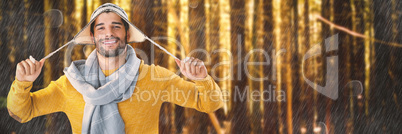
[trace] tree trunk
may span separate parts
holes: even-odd
[[[400,48],[395,48],[383,43],[376,42],[374,47],[375,51],[375,66],[374,70],[373,75],[375,79],[372,83],[372,89],[370,93],[371,97],[369,102],[373,105],[369,107],[369,114],[374,120],[370,123],[374,125],[375,122],[376,127],[383,129],[379,130],[372,130],[372,132],[383,133],[401,133],[402,129],[398,128],[397,124],[401,124],[401,117],[400,113],[396,112],[398,107],[395,102],[397,95],[396,93],[400,94],[400,91],[394,87],[394,82],[399,83],[395,79],[392,69],[393,70],[394,65],[392,60],[397,59],[402,59],[394,53],[400,50]],[[373,0],[373,5],[375,5],[373,9],[374,13],[374,24],[375,38],[382,41],[389,42],[395,42],[401,39],[395,39],[395,35],[393,35],[393,31],[395,24],[392,23],[392,1],[387,1]]]
[[[272,71],[275,67],[273,63],[271,62],[264,70],[264,74],[268,74],[268,81],[265,81],[263,85],[264,89],[264,91],[269,93],[266,99],[269,97],[271,101],[264,101],[264,108],[263,129],[263,133],[276,134],[278,129],[278,113],[276,112],[278,108],[274,101],[272,101],[272,91],[273,93],[275,89],[273,88],[274,82],[273,78],[276,74]],[[270,57],[271,58],[266,60],[274,61],[273,60],[275,55],[272,53],[274,49],[274,45],[273,47],[274,41],[273,30],[274,30],[273,26],[274,20],[273,15],[273,11],[272,0],[268,0],[264,1],[264,17],[267,18],[264,22],[264,30],[266,33],[265,35],[263,48],[266,48]]]
[[[234,80],[232,81],[233,85],[232,84],[233,89],[231,93],[232,99],[231,98],[232,103],[231,118],[231,133],[235,134],[239,133],[250,133],[251,128],[249,119],[248,114],[247,100],[248,100],[246,84],[247,82],[247,77],[243,69],[244,65],[242,61],[244,61],[245,51],[244,43],[245,31],[243,27],[245,23],[245,14],[244,16],[245,8],[244,9],[245,2],[242,0],[230,0],[231,14],[230,19],[231,25],[230,23],[231,35],[231,44],[232,48],[231,51],[233,55],[233,62]]]

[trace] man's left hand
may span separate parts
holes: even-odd
[[[196,58],[190,57],[186,57],[186,58],[180,61],[181,60],[177,59],[175,60],[180,69],[183,75],[192,80],[201,80],[207,77],[207,70],[204,64],[204,62]]]

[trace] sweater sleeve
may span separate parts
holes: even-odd
[[[161,84],[164,90],[169,92],[170,96],[167,102],[171,102],[181,106],[186,107],[193,108],[199,111],[207,113],[213,112],[222,107],[223,105],[223,98],[221,89],[209,75],[205,78],[201,80],[191,81],[187,81],[182,78],[176,74],[162,67],[157,66],[156,71],[157,75],[162,79],[158,79],[162,82]]]
[[[35,117],[51,113],[62,111],[63,105],[64,107],[65,98],[61,90],[63,83],[66,79],[66,77],[61,77],[56,81],[52,81],[46,88],[42,89],[35,92],[30,92],[34,82],[22,82],[15,79],[12,85],[7,98],[7,105],[8,111],[11,117],[22,123],[28,122],[30,120]]]

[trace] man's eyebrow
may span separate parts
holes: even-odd
[[[100,24],[96,24],[95,27],[102,25],[104,25],[104,23],[98,23]]]
[[[118,22],[112,22],[112,24],[116,24],[123,25],[122,23]]]

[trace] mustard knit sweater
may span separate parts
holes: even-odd
[[[118,108],[121,116],[125,124],[125,132],[129,134],[134,133],[158,133],[158,125],[160,108],[163,102],[170,102],[184,107],[193,108],[199,111],[208,113],[216,110],[223,105],[222,93],[221,90],[211,77],[207,76],[205,79],[192,82],[184,80],[174,73],[162,67],[153,65],[146,65],[142,60],[139,70],[139,77],[132,97],[122,102],[118,103]],[[15,80],[12,85],[7,100],[7,106],[11,116],[23,124],[35,117],[56,112],[64,112],[68,117],[71,124],[73,133],[81,133],[81,128],[85,102],[82,95],[71,85],[64,74],[57,80],[52,82],[45,88],[34,92],[30,92],[32,86],[32,82],[23,82]],[[106,76],[112,74],[115,70],[104,71]]]

